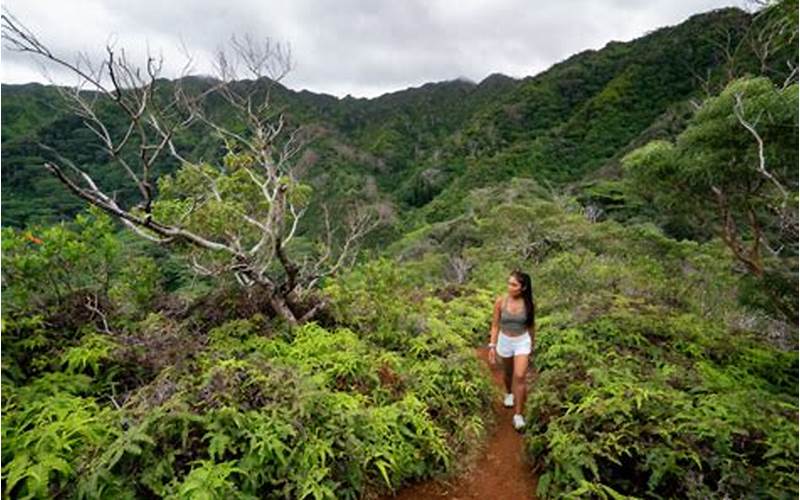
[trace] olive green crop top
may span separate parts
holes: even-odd
[[[527,331],[526,320],[526,312],[524,311],[518,314],[512,313],[506,309],[507,297],[505,297],[501,308],[500,325],[501,332],[513,335],[519,335],[524,333]]]

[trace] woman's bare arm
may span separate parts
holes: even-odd
[[[490,344],[496,344],[499,330],[499,325],[501,312],[501,308],[502,298],[498,297],[495,302],[494,306],[492,323],[490,331]]]

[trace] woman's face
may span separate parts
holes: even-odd
[[[516,297],[520,295],[522,288],[521,283],[512,275],[508,277],[507,283],[509,296]]]

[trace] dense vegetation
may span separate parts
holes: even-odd
[[[494,74],[478,84],[457,80],[433,83],[369,99],[339,98],[305,91],[298,93],[277,84],[273,90],[275,105],[285,108],[295,121],[315,127],[320,136],[303,161],[304,176],[319,190],[319,197],[337,199],[354,189],[366,196],[365,179],[377,186],[379,194],[404,208],[423,207],[422,213],[430,222],[461,214],[461,192],[519,175],[555,182],[575,181],[601,167],[663,115],[698,93],[698,75],[719,77],[724,62],[719,45],[740,42],[752,17],[733,7],[696,15],[678,26],[662,28],[629,43],[611,42],[601,50],[590,50],[574,55],[538,75],[518,80]],[[55,188],[55,181],[41,166],[41,157],[48,154],[35,145],[40,140],[87,168],[108,191],[118,190],[119,200],[128,201],[136,194],[119,168],[109,168],[90,131],[73,115],[56,112],[43,113],[43,101],[54,92],[35,84],[24,86],[3,85],[3,207],[5,224],[21,227],[27,222],[48,222],[75,215],[81,203],[64,190]],[[180,138],[181,151],[214,153],[222,150],[219,140],[199,129]],[[166,160],[156,165],[159,172],[173,172],[179,165]],[[189,85],[204,88],[213,82],[191,76]],[[109,120],[118,127],[126,125],[115,118],[109,105]],[[221,101],[218,114],[225,114]]]
[[[797,2],[784,1],[754,17],[734,8],[709,12],[633,41],[575,55],[539,75],[518,81],[496,74],[479,83],[447,81],[369,99],[340,98],[279,88],[277,99],[297,123],[309,123],[323,132],[297,165],[313,204],[302,230],[305,242],[314,239],[320,223],[314,203],[363,196],[385,199],[399,210],[396,225],[373,236],[357,266],[320,283],[331,303],[319,320],[293,327],[277,319],[266,300],[229,278],[208,279],[190,274],[183,255],[138,238],[97,209],[89,209],[41,169],[40,141],[56,147],[126,197],[122,174],[108,168],[78,119],[63,112],[52,89],[37,85],[3,86],[2,373],[2,484],[5,498],[331,498],[361,498],[388,492],[411,482],[460,470],[493,425],[490,401],[499,396],[472,349],[487,340],[491,306],[514,266],[531,272],[537,304],[536,378],[526,406],[525,449],[535,461],[540,498],[794,498],[798,496],[797,180],[798,88],[792,72],[774,61],[796,60]],[[755,30],[777,20],[795,27],[793,38],[762,61],[747,51]],[[181,136],[180,146],[223,163],[219,142],[205,135]],[[185,173],[161,177],[160,207],[169,210],[171,191]],[[741,122],[753,123],[763,142],[767,176],[758,170],[758,143]],[[159,174],[175,174],[176,164],[158,164]],[[717,50],[724,39],[734,57],[726,59]]]
[[[482,295],[446,301],[434,297],[424,269],[401,269],[387,259],[372,261],[325,289],[337,301],[327,327],[314,322],[292,330],[269,321],[260,313],[243,313],[253,303],[229,284],[195,312],[184,315],[198,290],[208,292],[179,274],[179,288],[167,293],[166,277],[152,256],[124,245],[107,216],[94,210],[78,216],[73,227],[58,225],[36,231],[36,235],[3,229],[4,277],[14,285],[4,290],[3,429],[4,490],[15,496],[138,497],[146,492],[183,498],[195,494],[323,498],[333,495],[356,498],[368,487],[390,487],[449,468],[466,446],[482,436],[492,386],[460,332],[483,330]],[[419,303],[413,299],[423,291],[429,296]],[[94,298],[96,307],[84,307],[84,300]],[[208,317],[222,306],[228,314]]]

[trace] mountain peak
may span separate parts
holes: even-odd
[[[515,79],[502,73],[496,72],[492,73],[479,82],[479,86],[484,86],[501,84],[511,82],[513,82]]]

